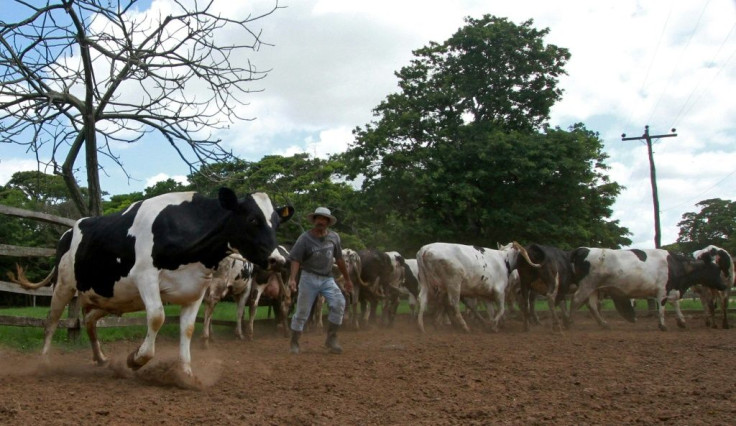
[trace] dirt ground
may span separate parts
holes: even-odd
[[[121,342],[103,345],[112,361],[108,367],[93,366],[89,349],[66,352],[56,347],[49,366],[41,366],[39,356],[0,348],[0,424],[189,425],[271,424],[275,425],[390,424],[646,424],[733,424],[736,417],[735,330],[706,329],[700,316],[691,314],[686,331],[677,329],[672,315],[668,316],[669,332],[658,331],[655,318],[642,318],[633,325],[608,312],[612,330],[600,330],[584,309],[576,313],[572,330],[553,334],[548,321],[524,334],[519,321],[510,319],[500,333],[493,334],[477,330],[469,334],[428,327],[426,335],[420,335],[408,317],[399,317],[392,330],[378,327],[360,331],[341,331],[340,340],[346,353],[329,356],[322,347],[324,336],[316,332],[303,335],[303,354],[289,355],[287,338],[273,332],[270,324],[259,325],[255,341],[236,341],[228,329],[216,329],[216,340],[207,351],[196,341],[192,344],[193,367],[201,388],[183,389],[175,385],[169,372],[177,356],[177,341],[159,338],[156,357],[136,374],[123,367],[126,357],[140,342]]]

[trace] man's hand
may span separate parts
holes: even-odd
[[[352,293],[353,289],[353,284],[349,277],[350,276],[348,276],[345,281],[345,285],[344,285],[346,293]]]
[[[293,277],[293,276],[289,278],[289,280],[288,284],[290,289],[292,293],[295,293],[297,290],[297,283],[295,277]]]

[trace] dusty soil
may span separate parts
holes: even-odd
[[[178,425],[195,424],[223,425],[240,424],[603,424],[733,424],[736,413],[736,383],[734,369],[736,330],[706,329],[698,315],[688,317],[688,330],[678,330],[670,314],[667,333],[658,331],[655,318],[641,318],[637,324],[625,323],[612,312],[607,315],[613,330],[600,330],[583,309],[576,313],[573,330],[554,334],[547,322],[524,334],[519,321],[509,320],[501,332],[493,334],[477,330],[468,334],[429,327],[425,335],[420,335],[406,317],[399,317],[395,327],[340,332],[343,355],[328,355],[322,347],[324,336],[316,331],[302,337],[303,353],[297,356],[288,355],[288,340],[265,325],[258,327],[256,341],[236,341],[226,329],[215,330],[216,341],[206,350],[193,343],[193,367],[200,382],[200,389],[177,388],[168,370],[175,364],[177,341],[159,338],[155,359],[135,374],[123,367],[126,356],[141,342],[119,342],[103,346],[113,360],[107,368],[92,365],[90,349],[64,353],[56,347],[49,366],[42,367],[37,356],[0,348],[0,424],[114,424]]]

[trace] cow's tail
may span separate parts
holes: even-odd
[[[350,257],[350,262],[348,262],[347,268],[350,275],[351,280],[354,284],[364,288],[369,287],[369,284],[365,283],[362,278],[362,263],[360,257],[356,252],[352,250],[346,254]]]
[[[57,273],[57,268],[55,265],[46,278],[44,278],[41,282],[35,283],[32,282],[27,279],[24,269],[18,264],[16,264],[17,277],[12,271],[8,271],[8,276],[11,282],[18,284],[27,289],[37,289],[48,285],[56,281]]]

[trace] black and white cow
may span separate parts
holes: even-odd
[[[55,281],[50,310],[46,323],[43,356],[48,354],[53,336],[64,308],[78,292],[95,362],[102,364],[107,360],[100,347],[96,332],[96,321],[106,315],[145,310],[148,330],[144,342],[128,356],[127,365],[134,370],[143,366],[154,357],[156,335],[165,321],[163,302],[181,305],[179,367],[186,377],[192,377],[190,346],[199,307],[217,264],[231,252],[237,252],[250,261],[264,267],[270,262],[285,262],[284,258],[276,250],[276,228],[294,214],[291,206],[276,208],[265,193],[253,193],[239,200],[231,189],[221,188],[215,200],[193,192],[169,193],[134,203],[125,211],[103,216],[80,219],[71,230],[63,235],[57,248],[56,267],[43,283],[31,284],[22,276],[17,277],[20,284],[32,287]]]
[[[689,287],[699,283],[722,291],[725,287],[720,277],[720,268],[713,263],[673,254],[663,249],[640,249],[624,250],[580,247],[571,253],[571,261],[573,265],[574,280],[578,285],[578,289],[574,295],[570,311],[574,311],[587,301],[589,308],[600,325],[605,328],[610,327],[601,316],[597,304],[599,291],[602,290],[613,297],[634,298],[656,298],[659,316],[659,329],[666,330],[664,318],[664,304],[669,300],[675,307],[678,326],[685,327],[685,320],[680,310],[679,300]]]
[[[535,267],[524,261],[517,262],[517,270],[519,274],[519,282],[521,294],[519,301],[523,317],[525,331],[529,329],[530,317],[533,313],[534,300],[537,294],[546,296],[555,331],[560,329],[560,322],[555,306],[560,306],[562,313],[562,321],[566,329],[570,324],[570,315],[566,308],[566,298],[573,280],[572,269],[569,252],[564,251],[555,247],[537,244],[531,244],[525,247],[529,257],[533,263],[542,267]]]
[[[716,303],[720,306],[722,314],[722,328],[728,329],[729,327],[727,311],[731,288],[734,286],[734,266],[732,257],[727,251],[719,247],[712,245],[706,247],[693,253],[694,258],[717,264],[721,271],[721,277],[727,289],[721,291],[698,284],[692,287],[699,296],[705,312],[705,319],[706,325],[713,328],[717,328],[715,313]]]
[[[518,257],[520,253],[530,264],[534,264],[528,257],[524,248],[514,241],[496,250],[481,247],[447,243],[434,243],[423,246],[417,253],[420,289],[418,301],[419,303],[418,324],[420,331],[424,332],[423,314],[431,300],[442,309],[449,309],[451,321],[469,331],[467,324],[461,314],[459,306],[462,297],[476,298],[497,304],[495,314],[488,324],[493,331],[497,330],[499,322],[505,311],[505,300],[511,272],[517,267]]]
[[[403,258],[396,252],[385,252],[373,249],[365,249],[358,252],[361,262],[361,285],[359,299],[363,314],[362,322],[367,323],[371,318],[375,319],[378,306],[384,299],[398,297],[398,284],[403,275]],[[384,308],[382,321],[388,325],[392,319]]]

